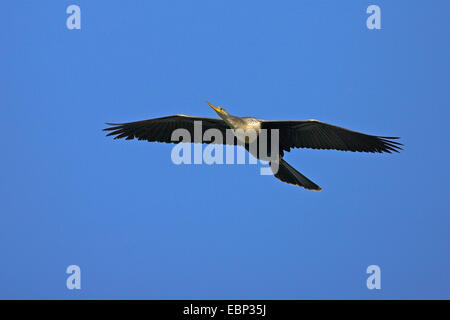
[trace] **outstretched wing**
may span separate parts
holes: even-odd
[[[201,142],[199,141],[194,141],[194,130],[195,122],[200,121],[201,123],[201,138],[207,129],[218,129],[222,134],[223,140],[225,140],[226,134],[227,124],[221,119],[201,117],[195,117],[183,115],[174,115],[165,117],[126,123],[105,123],[111,126],[102,130],[107,131],[111,131],[106,136],[114,136],[114,139],[118,139],[125,138],[127,141],[135,138],[139,140],[145,140],[153,142],[177,143],[182,141],[172,141],[172,133],[177,129],[186,129],[190,134],[191,138],[191,142]],[[204,143],[211,143],[206,141],[200,141]],[[216,143],[214,139],[213,139],[212,143]]]
[[[279,129],[280,150],[288,151],[292,148],[332,149],[345,151],[362,152],[383,153],[400,152],[402,144],[393,140],[398,139],[398,137],[386,137],[369,135],[329,124],[315,120],[305,120],[303,121],[263,121],[262,128],[267,129]]]

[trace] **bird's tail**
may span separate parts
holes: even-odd
[[[299,172],[285,161],[282,159],[280,159],[279,162],[278,172],[274,173],[274,176],[280,180],[287,183],[300,186],[305,188],[305,189],[317,191],[323,190],[317,185]]]

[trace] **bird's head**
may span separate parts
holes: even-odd
[[[208,102],[206,103],[222,118],[224,117],[222,116],[227,116],[229,115],[227,111],[223,108],[219,106],[217,107]]]

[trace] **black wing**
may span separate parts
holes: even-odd
[[[125,138],[127,141],[135,138],[139,140],[145,140],[153,142],[177,143],[182,141],[172,141],[172,133],[177,129],[186,129],[190,134],[191,138],[191,142],[201,142],[199,141],[194,141],[194,121],[201,121],[201,138],[207,129],[218,129],[222,134],[223,140],[226,140],[226,130],[228,127],[226,123],[221,119],[201,117],[194,117],[183,115],[174,115],[165,117],[126,123],[105,123],[111,126],[102,130],[106,131],[111,131],[106,136],[116,136],[113,138],[118,139]],[[210,143],[212,142],[202,141],[204,143]],[[214,138],[212,143],[215,143]]]
[[[402,144],[393,140],[398,139],[398,137],[387,137],[368,135],[315,120],[307,120],[303,121],[264,121],[261,128],[270,129],[279,129],[280,150],[288,151],[292,148],[332,149],[344,151],[382,153],[400,152]]]

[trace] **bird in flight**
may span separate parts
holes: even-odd
[[[263,120],[252,117],[239,117],[230,115],[223,107],[213,105],[207,102],[210,107],[218,114],[220,118],[213,118],[177,115],[126,123],[106,123],[109,127],[102,130],[110,131],[106,136],[112,136],[116,139],[124,138],[128,140],[132,139],[145,140],[152,142],[179,143],[184,141],[172,141],[172,132],[177,129],[185,129],[193,136],[196,121],[201,121],[202,136],[207,129],[218,129],[225,138],[227,129],[242,132],[253,130],[256,134],[255,139],[235,134],[236,139],[230,141],[218,142],[214,139],[210,142],[202,141],[204,143],[223,143],[235,145],[242,145],[258,159],[270,161],[271,167],[275,177],[284,182],[302,187],[309,190],[321,191],[321,188],[294,168],[283,159],[284,152],[288,152],[293,148],[330,149],[343,151],[381,153],[400,152],[402,144],[395,141],[399,137],[388,137],[369,135],[329,124],[315,120],[283,121],[271,121]],[[261,129],[271,130],[278,129],[278,150],[271,152],[271,135],[267,133],[267,153],[270,157],[264,156],[260,150],[254,152],[250,145],[259,141]]]

